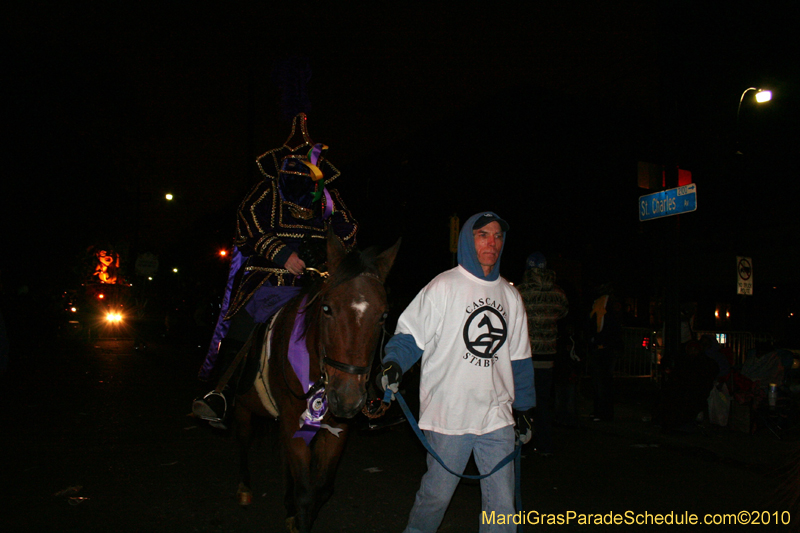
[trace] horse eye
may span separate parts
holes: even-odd
[[[326,304],[322,306],[322,310],[326,315],[330,315],[332,314],[332,310],[330,306]]]

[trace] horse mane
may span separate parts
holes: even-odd
[[[306,314],[305,328],[302,337],[304,338],[312,325],[319,320],[324,295],[338,286],[364,274],[378,276],[377,259],[379,252],[378,248],[373,246],[363,251],[354,249],[346,254],[334,271],[329,271],[327,279],[319,278],[313,283],[302,290],[299,296],[301,302],[305,297],[307,302],[303,309],[298,309],[298,311]]]

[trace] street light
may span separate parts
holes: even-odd
[[[741,95],[737,111],[737,125],[741,107],[745,94],[750,91],[756,91],[755,100],[759,103],[763,103],[771,100],[772,95],[771,91],[758,88],[754,87],[749,87]]]
[[[744,98],[746,94],[750,91],[756,91],[755,98],[757,103],[763,103],[771,100],[772,95],[771,91],[758,88],[754,87],[750,87],[744,90],[740,98],[739,104],[737,109],[736,124],[736,141],[738,145],[738,129],[739,117],[742,104]],[[743,153],[737,149],[737,154]]]

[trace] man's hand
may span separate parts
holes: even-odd
[[[290,273],[297,276],[303,273],[305,269],[305,263],[294,251],[287,260],[284,266]]]
[[[376,379],[376,384],[381,391],[389,390],[393,393],[398,392],[399,388],[399,384],[401,380],[403,372],[399,364],[393,361],[390,361],[382,363],[380,371]],[[394,399],[394,394],[392,394],[391,399]]]
[[[515,411],[515,431],[517,438],[522,445],[527,444],[531,439],[533,435],[533,424],[528,412],[523,412]]]

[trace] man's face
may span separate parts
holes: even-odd
[[[503,234],[500,225],[496,220],[484,226],[473,231],[475,247],[479,263],[483,268],[485,274],[489,273],[498,260],[503,243]]]

